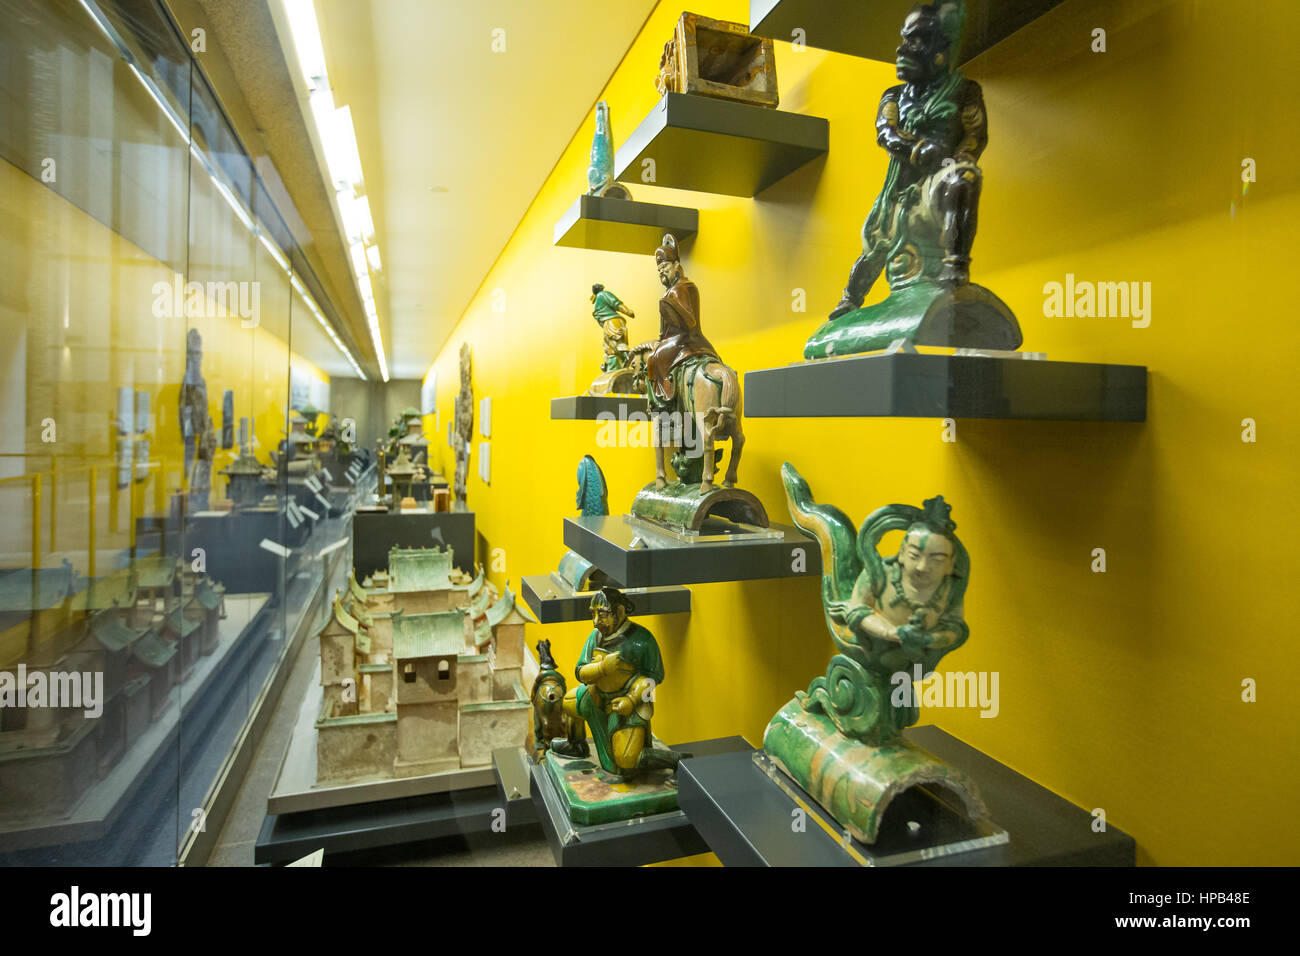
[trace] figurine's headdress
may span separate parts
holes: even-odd
[[[669,261],[680,262],[679,252],[676,239],[672,234],[664,234],[661,245],[656,249],[655,256],[656,262]]]
[[[955,69],[962,38],[966,13],[964,0],[938,0],[938,2],[918,5],[913,11],[935,21],[943,41],[943,51],[946,56],[946,68],[951,71]]]
[[[924,501],[920,516],[912,524],[908,530],[909,535],[913,530],[924,530],[952,538],[955,532],[956,524],[950,517],[951,506],[944,501],[942,494]]]
[[[607,607],[611,609],[622,606],[629,617],[634,612],[635,607],[631,600],[620,590],[614,587],[604,586],[593,597],[590,605],[592,609]]]
[[[597,294],[602,291],[606,288],[600,283],[594,283],[592,286],[592,293]]]

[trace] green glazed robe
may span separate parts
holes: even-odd
[[[641,717],[635,710],[626,716],[606,712],[605,707],[609,699],[626,695],[630,686],[640,678],[650,678],[657,686],[663,682],[664,672],[661,653],[653,634],[643,626],[627,620],[622,629],[601,645],[602,635],[598,629],[593,629],[586,642],[575,669],[575,678],[581,668],[593,662],[595,650],[599,644],[607,653],[617,651],[622,659],[636,669],[618,690],[607,694],[592,685],[580,684],[576,693],[577,708],[580,716],[588,722],[602,768],[611,773],[622,772],[613,757],[612,736],[619,730],[639,726],[646,727],[646,748],[651,745],[650,721]]]

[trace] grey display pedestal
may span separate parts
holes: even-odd
[[[358,581],[378,570],[387,569],[389,550],[394,547],[410,548],[435,546],[442,542],[453,548],[455,566],[466,573],[473,573],[476,553],[475,522],[474,512],[457,512],[409,511],[400,513],[380,512],[358,512],[354,518],[353,563]]]
[[[750,198],[829,150],[829,124],[827,119],[703,96],[670,92],[666,94],[616,152],[616,179],[633,184],[642,182],[643,160],[654,159],[655,186]]]
[[[551,420],[603,420],[626,421],[631,414],[648,415],[648,403],[644,397],[621,395],[589,396],[582,395],[560,397],[551,399]]]
[[[583,195],[578,198],[554,227],[554,244],[560,246],[647,255],[659,245],[665,233],[672,233],[679,243],[698,232],[698,209],[663,205],[614,198]]]
[[[1006,829],[1010,838],[1006,844],[918,862],[915,866],[1134,866],[1135,840],[1108,823],[1105,832],[1094,832],[1092,815],[935,727],[925,725],[904,731],[908,739],[973,777],[995,823]],[[810,822],[799,833],[791,824],[798,804],[755,764],[750,750],[714,755],[702,755],[682,762],[679,768],[679,805],[724,865],[775,866],[858,866],[835,838]]]
[[[522,580],[522,596],[541,624],[557,623],[591,619],[590,602],[595,592],[576,592],[555,573],[525,576]],[[683,587],[646,588],[624,589],[624,593],[633,601],[635,616],[660,614],[689,613],[691,609],[691,591]]]
[[[686,543],[654,535],[642,526],[628,521],[623,515],[568,517],[564,519],[564,544],[613,578],[633,588],[785,577],[821,577],[821,558],[817,542],[790,526],[773,524],[770,528],[783,532],[781,536],[719,542]]]
[[[1141,422],[1146,420],[1147,368],[1137,366],[921,353],[877,353],[791,364],[787,366],[747,372],[744,379],[745,412],[748,417],[825,417],[834,416],[1011,419]]]
[[[558,866],[640,866],[707,852],[710,848],[681,810],[615,823],[590,826],[574,826],[568,817],[567,810],[544,767],[532,765],[532,798],[544,832]],[[685,743],[671,748],[701,756],[738,752],[748,759],[749,746],[740,736]]]
[[[913,0],[750,0],[750,32],[760,36],[790,41],[796,28],[801,29],[807,46],[893,63],[901,26],[915,4]],[[961,65],[1039,17],[1062,0],[966,0],[967,16],[956,65]]]

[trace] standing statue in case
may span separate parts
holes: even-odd
[[[696,532],[710,513],[762,527],[768,526],[766,511],[756,497],[735,487],[744,443],[740,380],[735,370],[724,364],[701,329],[699,290],[684,274],[675,237],[667,233],[655,254],[656,269],[666,290],[659,303],[661,326],[658,342],[643,343],[632,350],[634,360],[645,360],[646,394],[651,415],[656,471],[656,480],[638,493],[631,510],[632,514]],[[728,439],[733,443],[722,490],[713,485],[722,453],[715,442]],[[679,448],[670,461],[678,480],[669,483],[666,472],[668,449]]]
[[[970,255],[975,236],[982,175],[978,161],[989,139],[981,87],[955,68],[966,13],[962,0],[942,0],[915,8],[904,21],[896,62],[897,77],[904,83],[887,89],[880,100],[876,122],[878,145],[890,155],[885,182],[862,227],[863,253],[853,266],[841,298],[824,325],[807,341],[803,355],[810,359],[916,345],[1016,350],[1023,338],[1014,314],[994,293],[969,281]],[[883,269],[891,294],[882,302],[862,309],[863,301]]]
[[[902,731],[920,716],[911,694],[895,694],[895,689],[913,680],[916,665],[928,676],[948,652],[964,644],[969,632],[963,618],[963,599],[969,576],[969,558],[941,495],[926,501],[923,507],[895,504],[874,511],[858,532],[844,513],[833,506],[816,504],[804,478],[787,462],[781,472],[794,524],[819,539],[823,565],[823,605],[828,630],[838,650],[824,675],[814,679],[773,717],[764,736],[765,753],[856,838],[868,844],[875,842],[889,803],[909,788],[925,784],[942,785],[958,796],[972,820],[988,816],[971,779],[903,738]],[[883,559],[876,549],[884,534],[901,530],[904,536],[897,556]]]
[[[595,116],[596,126],[591,149],[588,171],[588,187],[587,195],[627,200],[631,200],[631,193],[626,187],[614,181],[614,151],[608,104],[603,99],[597,103]]]
[[[456,465],[454,480],[454,490],[457,510],[466,510],[470,445],[473,435],[473,421],[474,407],[471,377],[471,356],[469,342],[464,342],[460,350],[460,390],[455,398],[453,432],[456,445],[455,449]]]
[[[189,491],[187,506],[190,512],[208,510],[211,484],[211,465],[217,442],[214,426],[209,413],[205,380],[201,372],[202,352],[202,340],[198,329],[191,328],[187,334],[186,364],[178,402],[179,423],[183,441],[185,469]]]
[[[634,604],[617,588],[604,587],[593,596],[591,607],[595,627],[588,638],[575,669],[578,683],[564,698],[564,711],[569,717],[587,722],[600,766],[608,773],[624,779],[636,778],[643,771],[674,768],[683,754],[654,746],[651,730],[655,691],[665,678],[660,650],[652,632],[628,618]],[[586,757],[590,753],[586,737],[554,743],[551,749],[565,757]]]

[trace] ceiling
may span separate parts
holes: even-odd
[[[374,290],[392,379],[422,378],[549,174],[654,7],[656,0],[479,0],[453,3],[442,0],[316,0],[316,10],[336,106],[350,105],[382,266]],[[373,365],[373,351],[367,335],[362,348],[368,365]],[[504,30],[504,52],[493,52],[494,37]]]

